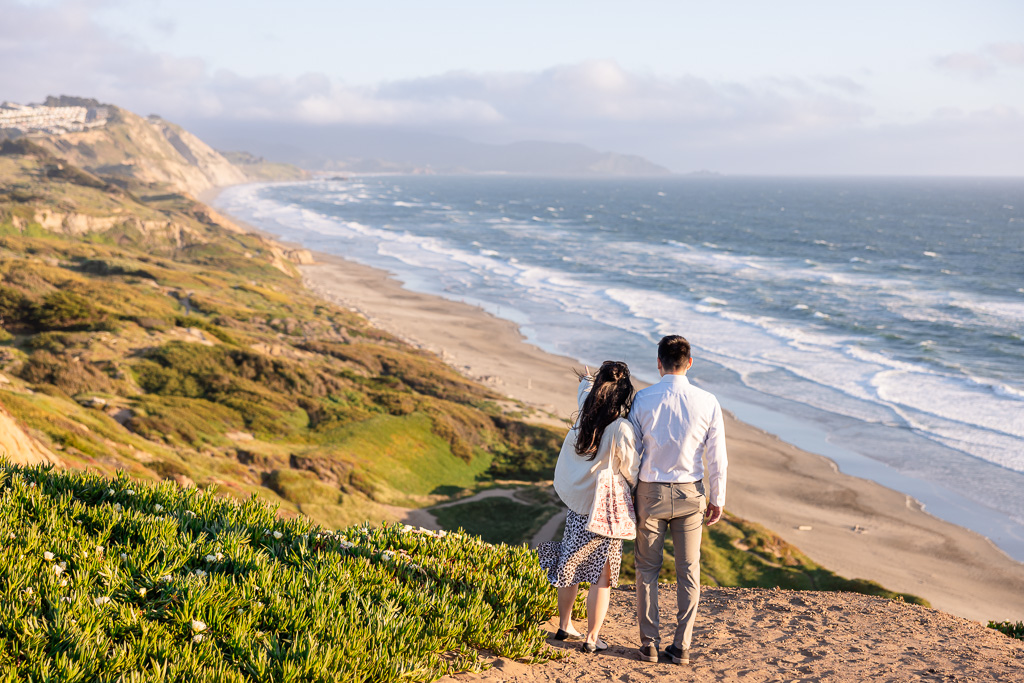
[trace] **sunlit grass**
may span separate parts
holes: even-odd
[[[210,680],[419,681],[480,667],[479,650],[535,662],[553,656],[538,625],[556,611],[555,598],[531,552],[520,546],[490,545],[471,535],[424,532],[398,525],[327,531],[305,518],[280,519],[272,508],[254,498],[241,502],[167,484],[149,485],[128,479],[0,465],[0,666],[10,680]]]

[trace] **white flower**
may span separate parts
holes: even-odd
[[[349,549],[354,548],[356,544],[343,539],[341,539],[338,541],[341,548],[345,549]]]
[[[120,512],[121,512],[123,508],[122,507],[120,503],[115,503],[114,507],[115,511]]]
[[[196,514],[192,511],[187,509],[184,513],[185,516],[192,518],[196,517]]]
[[[447,532],[443,530],[440,530],[436,532],[436,537],[440,538],[444,538],[447,534]]]
[[[154,512],[159,513],[165,508],[160,504],[155,504],[153,508]]]
[[[137,592],[140,597],[145,597],[147,593],[147,589],[144,587],[140,588],[139,588]]]
[[[98,554],[102,554],[105,550],[104,546],[98,545],[96,547],[96,553]]]
[[[272,535],[275,539],[280,540],[283,536],[283,534],[279,531],[275,530]]]
[[[393,558],[394,554],[390,551],[386,551],[382,553],[382,557],[385,561],[389,561]]]
[[[207,576],[207,572],[204,571],[200,569],[197,569],[192,573],[199,578],[204,578]]]
[[[53,568],[54,573],[59,576],[64,570],[60,565],[54,565]]]
[[[14,539],[16,538],[16,534],[14,532],[10,532],[8,537],[13,540]]]
[[[106,604],[110,602],[111,598],[106,596],[102,596],[94,599],[95,606],[101,606]]]
[[[172,581],[172,577],[169,575],[164,575],[159,578],[159,581],[164,583],[168,583]]]
[[[24,591],[24,595],[30,596],[33,594],[33,590],[31,587],[27,587]]]
[[[88,551],[82,551],[81,555],[82,555],[83,558],[87,558],[89,554],[88,555]]]
[[[218,558],[217,559],[216,555],[210,554],[205,557],[205,562],[210,563],[215,562]]]
[[[61,601],[65,603],[70,603],[72,602],[72,598],[68,596],[63,596],[62,598],[61,596]]]
[[[122,553],[121,552],[120,557],[122,561],[127,561],[128,559],[128,557],[126,553]]]
[[[408,533],[410,532],[415,528],[410,525],[405,524],[407,525],[403,525],[402,530],[403,533]]]
[[[66,587],[68,584],[68,580],[65,578],[60,580],[59,585],[62,587]]]
[[[126,489],[125,492],[125,494],[130,496],[135,494],[134,490],[130,489]]]
[[[110,496],[114,495],[115,491],[112,489],[108,488],[107,492],[106,490],[106,495]]]
[[[207,625],[203,621],[193,620],[191,623],[191,627],[194,632],[199,633],[204,631],[207,629]]]
[[[192,638],[192,642],[197,643],[201,643],[204,637],[202,634],[195,634]]]
[[[43,554],[43,559],[48,562],[51,562],[55,560],[55,557],[53,553],[49,551],[45,551]]]

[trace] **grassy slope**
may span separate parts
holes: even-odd
[[[75,467],[91,467],[107,473],[122,469],[140,478],[190,480],[241,496],[256,492],[294,512],[304,510],[321,521],[338,524],[389,517],[382,504],[420,505],[490,480],[492,465],[502,475],[539,476],[549,469],[557,434],[503,417],[488,390],[464,380],[439,361],[368,326],[362,317],[312,298],[266,239],[225,229],[200,205],[182,195],[147,186],[118,187],[41,155],[10,154],[0,157],[0,316],[3,322],[0,367],[10,381],[0,393],[0,401],[38,438]],[[80,236],[44,228],[36,221],[42,215],[126,219]]]
[[[283,520],[256,498],[240,502],[168,484],[144,485],[122,476],[112,481],[94,475],[0,466],[0,668],[6,680],[260,681],[429,680],[457,671],[479,669],[478,650],[534,661],[554,656],[537,625],[556,609],[555,597],[530,552],[522,547],[490,546],[471,536],[415,533],[397,526],[326,531],[304,518]]]

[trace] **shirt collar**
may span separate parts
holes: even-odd
[[[685,374],[678,375],[676,374],[666,374],[660,379],[659,383],[662,383],[676,385],[689,385],[689,380]]]

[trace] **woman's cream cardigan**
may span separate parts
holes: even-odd
[[[610,459],[632,488],[636,486],[639,468],[639,458],[635,445],[636,441],[634,429],[627,419],[620,417],[607,426],[602,436],[596,457],[591,461],[575,452],[577,430],[575,426],[566,434],[556,465],[554,477],[554,489],[570,510],[581,515],[588,515],[592,509],[598,473],[609,466]],[[580,381],[578,392],[578,405],[582,409],[583,404],[593,385],[593,379],[585,378]]]

